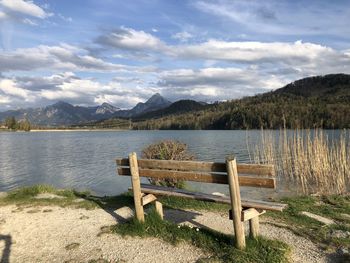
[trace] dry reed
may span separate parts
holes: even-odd
[[[345,130],[340,133],[339,138],[334,137],[330,139],[328,134],[321,129],[309,130],[296,130],[292,131],[284,129],[279,132],[273,131],[261,131],[261,144],[255,147],[254,160],[257,163],[266,163],[275,165],[276,173],[287,185],[294,192],[306,194],[314,193],[323,194],[339,194],[348,193],[350,189],[350,139],[349,132]]]

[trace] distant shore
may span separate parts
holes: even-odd
[[[80,129],[82,128],[76,129],[66,129],[62,128],[64,129],[33,129],[29,132],[81,132],[98,131],[127,131],[130,129],[107,129],[109,128],[103,129]]]
[[[96,131],[100,132],[107,131],[131,131],[128,129],[90,129],[65,129],[61,128],[63,129],[33,129],[29,131],[23,131],[21,130],[13,131],[6,129],[0,129],[0,132],[19,132],[23,133],[32,132],[91,132]]]

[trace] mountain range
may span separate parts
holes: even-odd
[[[261,128],[274,129],[283,127],[290,128],[311,128],[315,127],[332,128],[350,128],[350,75],[344,74],[330,74],[330,75],[310,77],[295,81],[277,90],[249,97],[210,104],[189,100],[181,100],[172,103],[157,93],[143,103],[139,103],[131,109],[123,110],[106,103],[99,106],[91,107],[74,106],[65,102],[58,102],[52,105],[42,108],[14,110],[0,113],[0,122],[11,115],[18,119],[27,119],[33,124],[44,126],[74,126],[146,129],[252,129]]]
[[[156,93],[144,103],[141,102],[131,109],[127,110],[123,110],[107,103],[103,103],[102,105],[92,107],[74,106],[66,102],[60,101],[54,104],[45,107],[14,110],[4,111],[6,112],[0,112],[0,122],[2,122],[8,117],[14,117],[18,120],[28,119],[33,125],[48,126],[66,126],[98,121],[115,117],[122,118],[130,118],[138,115],[168,107],[172,103],[164,98],[158,93]]]

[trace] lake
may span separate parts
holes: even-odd
[[[115,157],[125,157],[134,150],[140,157],[141,149],[150,144],[163,139],[175,139],[187,144],[190,152],[194,153],[198,160],[223,162],[226,156],[234,154],[239,162],[249,162],[249,155],[247,149],[247,137],[251,145],[260,143],[261,131],[257,130],[243,131],[221,131],[89,131],[31,132],[27,133],[21,132],[0,132],[0,191],[7,191],[18,187],[39,184],[49,184],[59,188],[74,188],[80,190],[89,190],[98,195],[115,195],[126,191],[130,184],[130,178],[116,175]],[[228,189],[226,185],[221,186],[201,183],[202,184],[191,184],[191,188],[210,193],[216,191],[228,194]],[[259,197],[261,192],[245,188],[242,196]],[[281,184],[277,190],[268,190],[271,195],[279,194],[288,190],[279,179]]]

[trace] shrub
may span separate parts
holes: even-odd
[[[142,154],[142,158],[148,159],[171,160],[183,160],[181,161],[189,160],[193,160],[195,155],[190,154],[187,149],[187,145],[178,141],[172,140],[164,140],[150,145],[143,149]],[[165,179],[149,178],[150,183],[154,185],[159,185],[163,186],[180,188],[184,188],[184,181],[175,179]]]

